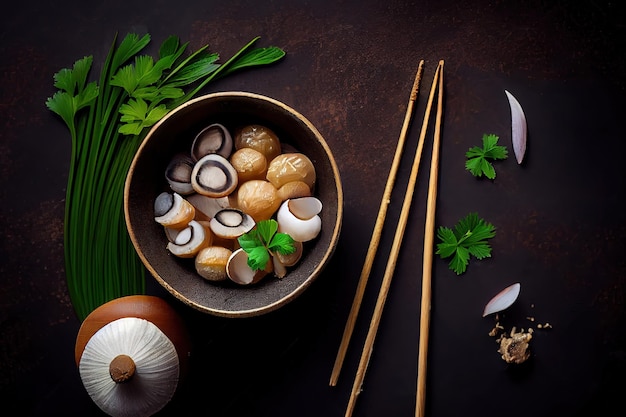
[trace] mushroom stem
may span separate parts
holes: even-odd
[[[120,354],[114,358],[111,362],[109,366],[109,372],[111,377],[114,382],[119,383],[127,382],[134,376],[136,368],[135,364],[133,360],[130,356],[124,354]]]

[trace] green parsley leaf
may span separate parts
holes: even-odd
[[[248,254],[248,265],[254,270],[264,270],[273,252],[277,252],[286,255],[294,253],[296,249],[293,238],[289,235],[284,233],[278,232],[278,223],[273,219],[259,221],[254,229],[238,238],[238,241],[243,250]]]
[[[168,113],[165,105],[160,105],[154,108],[150,108],[146,102],[140,98],[128,100],[129,102],[121,105],[119,111],[122,115],[120,120],[125,124],[120,125],[119,132],[128,135],[139,135],[143,129],[154,124]]]
[[[491,256],[491,248],[487,240],[495,236],[495,227],[483,219],[479,218],[477,213],[470,213],[465,218],[461,219],[453,229],[441,226],[437,232],[437,237],[441,240],[437,245],[436,253],[443,259],[453,256],[449,264],[449,268],[459,275],[465,272],[469,263],[470,257],[473,256],[478,259],[483,259]]]
[[[495,169],[490,161],[495,160],[502,160],[508,158],[508,152],[505,146],[497,145],[499,137],[493,134],[484,134],[482,139],[483,143],[482,147],[475,146],[469,149],[466,153],[467,160],[465,166],[474,176],[478,177],[485,176],[490,179],[495,179],[496,175]]]

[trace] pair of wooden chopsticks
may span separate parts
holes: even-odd
[[[406,226],[418,172],[435,93],[438,89],[438,102],[430,174],[424,242],[423,268],[418,369],[416,416],[421,417],[424,411],[425,393],[426,361],[430,315],[431,284],[435,211],[442,115],[443,111],[443,61],[440,61],[436,69],[429,96],[411,172],[390,254],[355,378],[345,416],[350,417],[354,409],[371,355],[374,342],[392,279]],[[382,229],[411,119],[415,102],[418,94],[424,63],[423,59],[419,64],[406,112],[402,129],[380,206],[376,222],[351,309],[333,369],[329,385],[336,385],[356,321],[374,259],[381,237]]]

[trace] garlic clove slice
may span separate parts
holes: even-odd
[[[487,317],[485,316],[502,311],[506,309],[512,305],[516,300],[519,295],[521,289],[521,285],[519,283],[515,283],[506,288],[501,291],[488,302],[484,309],[483,313],[483,317]]]

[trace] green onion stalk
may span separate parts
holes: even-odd
[[[206,45],[188,55],[187,51],[188,43],[181,44],[180,39],[172,35],[161,44],[157,59],[141,53],[151,41],[150,35],[127,34],[119,43],[116,35],[96,82],[88,79],[93,63],[93,56],[87,56],[76,61],[72,68],[63,69],[54,75],[54,86],[59,90],[46,100],[46,106],[60,117],[67,126],[71,137],[71,155],[64,214],[64,256],[66,277],[69,295],[76,314],[82,322],[93,309],[111,300],[123,296],[145,293],[145,269],[133,246],[126,228],[123,207],[123,193],[126,176],[135,154],[151,126],[173,109],[194,97],[210,82],[243,68],[266,65],[279,61],[286,54],[282,49],[275,47],[258,48],[253,46],[259,38],[254,38],[227,61],[220,65],[218,53],[209,53]]]

